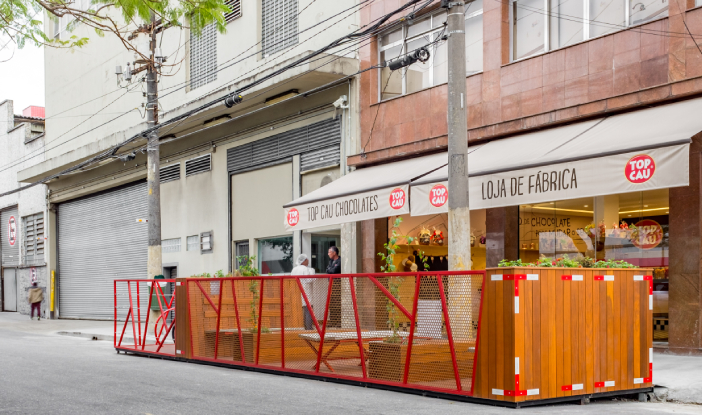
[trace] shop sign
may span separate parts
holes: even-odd
[[[17,227],[16,220],[14,216],[10,216],[8,222],[8,242],[10,246],[14,246],[16,242],[17,238]]]
[[[396,209],[400,209],[405,206],[406,194],[404,190],[400,188],[396,188],[391,192],[390,196],[389,201],[391,208]]]
[[[429,201],[432,206],[436,207],[440,207],[446,204],[448,200],[448,189],[442,184],[436,184],[430,189],[429,196]]]
[[[650,219],[645,219],[635,224],[637,228],[636,235],[633,235],[631,239],[634,246],[643,250],[653,249],[661,243],[663,238],[663,229],[659,223]]]
[[[285,209],[285,226],[288,231],[305,229],[378,218],[387,217],[409,213],[410,204],[408,203],[409,185],[385,188],[298,205]]]
[[[689,143],[650,150],[644,153],[635,152],[555,164],[551,165],[470,177],[469,201],[471,209],[479,209],[539,203],[580,198],[684,186],[689,185]],[[422,215],[448,212],[447,204],[437,207],[430,202],[430,191],[438,184],[448,186],[447,180],[413,186],[411,190],[412,215]]]
[[[641,154],[633,157],[625,164],[625,177],[632,183],[643,183],[649,180],[655,172],[656,165],[653,158],[646,154]]]
[[[33,283],[37,282],[37,271],[35,267],[31,267],[30,269],[31,281]]]

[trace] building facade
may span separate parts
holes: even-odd
[[[702,30],[702,13],[697,2],[645,4],[622,0],[605,4],[586,0],[571,2],[477,0],[466,4],[466,79],[465,102],[468,120],[471,186],[471,225],[474,234],[473,267],[496,267],[501,259],[537,262],[541,258],[553,259],[589,257],[604,261],[624,260],[638,266],[653,268],[656,346],[678,353],[702,352],[702,280],[700,230],[699,134],[702,125],[693,121],[700,105],[702,54],[692,35]],[[346,163],[357,168],[388,169],[400,160],[447,152],[446,43],[432,43],[442,32],[446,14],[437,3],[419,16],[384,32],[362,50],[360,68],[368,68],[424,45],[431,47],[432,59],[395,73],[386,68],[364,72],[360,78],[361,131],[362,151],[349,157]],[[638,189],[636,177],[625,179],[625,171],[599,176],[598,188],[580,193],[567,189],[559,171],[552,177],[550,166],[590,159],[577,171],[595,176],[606,167],[593,160],[620,154],[643,152],[675,144],[672,137],[688,145],[668,167],[682,171],[671,184]],[[424,197],[448,179],[441,171],[412,186],[412,215],[405,214],[403,232],[446,231],[447,215],[429,206],[415,215],[415,189]],[[362,269],[367,272],[380,270],[377,256],[394,217],[362,221]],[[396,1],[384,0],[361,14],[363,25],[396,7]],[[426,159],[415,174],[430,172],[431,160]],[[626,158],[618,169],[634,160]],[[522,189],[531,196],[520,199]],[[506,172],[519,172],[511,178]]]
[[[335,226],[310,233],[286,231],[281,218],[283,204],[343,176],[347,172],[346,155],[357,153],[358,86],[352,75],[359,70],[358,46],[334,48],[245,92],[242,103],[229,109],[222,103],[225,96],[305,56],[359,27],[359,7],[354,0],[320,4],[310,1],[242,1],[233,3],[225,35],[208,26],[199,38],[185,29],[171,28],[158,35],[159,46],[167,58],[159,77],[159,118],[163,122],[219,98],[222,102],[160,130],[163,276],[170,277],[233,272],[238,267],[236,256],[256,256],[256,266],[266,273],[289,273],[295,256],[303,251],[311,255],[315,266],[322,271],[328,245],[340,246],[344,254],[355,245],[354,227]],[[56,248],[46,261],[56,273],[57,315],[63,318],[113,319],[113,280],[147,278],[147,207],[145,139],[121,147],[112,158],[48,181],[48,189],[50,244]],[[79,53],[45,49],[46,85],[47,144],[44,161],[17,174],[20,182],[32,182],[62,171],[111,148],[148,127],[143,114],[143,73],[128,80],[115,75],[115,66],[125,67],[135,59],[113,37],[96,38],[80,23],[69,33],[62,19],[46,22],[47,30],[61,38],[75,34],[90,36],[90,43]]]
[[[41,184],[20,192],[0,197],[0,248],[2,279],[0,285],[0,310],[29,315],[28,290],[34,281],[45,293],[41,308],[42,317],[49,317],[50,293],[49,289],[50,275],[46,265],[48,230],[43,226],[47,214],[46,187]],[[0,105],[0,186],[0,193],[16,189],[22,184],[17,181],[17,172],[44,160],[43,152],[45,141],[43,107],[29,107],[20,115],[15,114],[12,100],[5,100]]]

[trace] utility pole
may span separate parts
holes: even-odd
[[[160,153],[158,131],[149,132],[147,147],[147,175],[148,197],[148,249],[147,274],[149,279],[162,274],[161,227],[160,196]],[[156,46],[156,22],[155,15],[152,11],[150,27],[150,59],[147,65],[147,97],[146,110],[148,127],[152,127],[158,124],[158,88]]]
[[[471,249],[470,240],[471,236],[469,202],[468,155],[467,130],[467,112],[465,107],[464,98],[466,87],[464,1],[443,0],[441,5],[448,8],[447,28],[448,32],[448,146],[449,224],[448,228],[449,238],[448,250],[449,262],[449,269],[454,271],[471,269]]]

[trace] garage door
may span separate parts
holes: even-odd
[[[118,279],[144,279],[147,275],[147,254],[148,236],[146,223],[137,223],[137,219],[145,219],[147,215],[147,186],[145,181],[110,191],[60,204],[58,209],[59,310],[61,318],[74,318],[110,320],[114,318],[114,299],[113,280]],[[145,304],[148,299],[147,287],[143,287],[141,299]],[[120,308],[118,317],[124,317],[127,310]],[[122,300],[126,294],[126,288],[119,295]]]

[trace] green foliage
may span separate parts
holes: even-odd
[[[21,48],[28,42],[39,46],[43,45],[66,48],[81,47],[88,43],[88,38],[70,34],[68,38],[58,39],[44,31],[44,23],[36,17],[45,13],[54,24],[62,17],[71,21],[66,26],[66,32],[71,33],[83,24],[101,38],[105,32],[110,32],[120,38],[127,49],[133,49],[130,45],[129,34],[140,26],[151,21],[151,12],[155,15],[157,20],[161,20],[163,27],[182,26],[184,21],[197,36],[206,25],[214,24],[220,33],[224,33],[226,29],[225,14],[231,11],[224,0],[180,0],[176,1],[144,0],[93,0],[87,9],[83,9],[75,1],[51,0],[0,0],[0,32],[9,37]],[[48,31],[53,31],[52,24],[49,24]]]
[[[532,267],[536,265],[532,263],[528,263],[524,262],[520,259],[512,261],[511,260],[503,259],[498,263],[498,267]]]
[[[565,255],[564,257],[556,258],[548,258],[543,255],[534,263],[521,262],[523,261],[521,259],[514,261],[504,259],[499,262],[498,267],[555,267],[578,268],[637,268],[636,266],[625,261],[621,260],[617,261],[617,260],[596,261],[595,259],[587,257],[583,257],[572,259]]]
[[[256,256],[239,256],[235,258],[239,264],[238,273],[241,276],[260,276],[259,272],[255,265],[256,263]]]
[[[416,238],[406,235],[401,235],[398,231],[399,227],[402,222],[402,217],[397,217],[393,224],[389,241],[384,245],[386,252],[380,252],[378,253],[385,265],[381,266],[381,272],[392,273],[396,271],[396,267],[394,264],[394,257],[399,247],[397,241],[404,239],[408,246],[412,244]],[[404,340],[399,334],[398,310],[393,301],[387,298],[386,309],[388,313],[388,319],[387,323],[390,327],[392,331],[392,335],[383,341],[387,343],[400,343]],[[405,279],[401,277],[388,277],[388,291],[399,303],[400,299],[400,294],[399,287]],[[425,271],[429,269],[428,259],[425,255],[423,251],[419,250],[417,254],[422,264]]]

